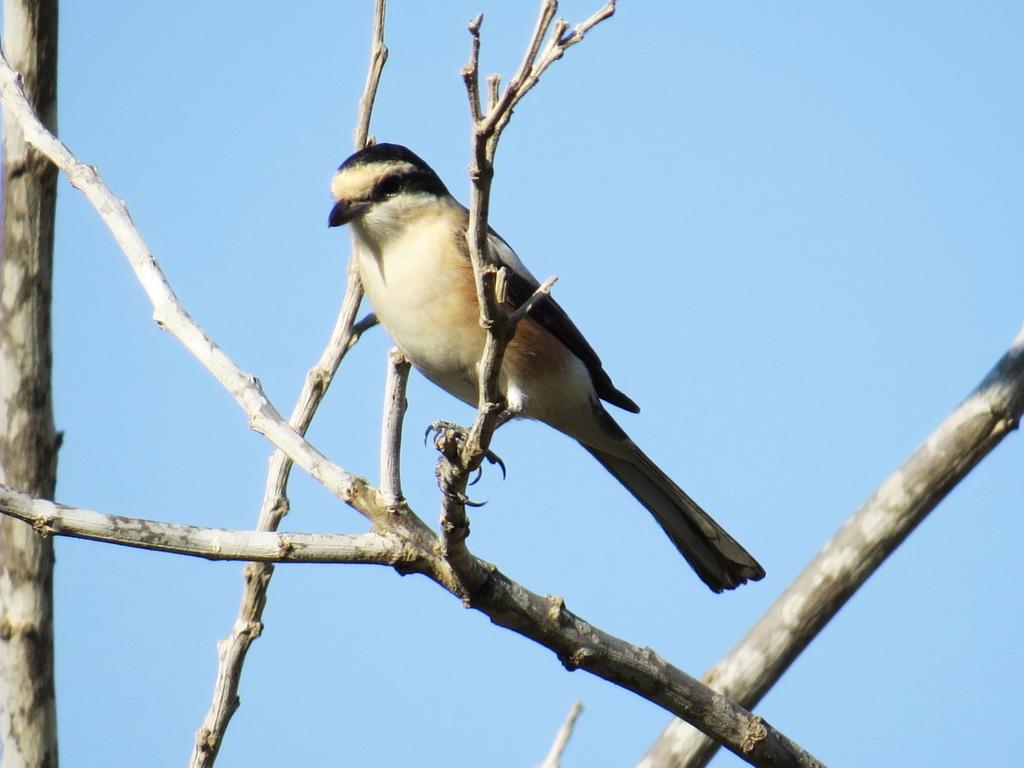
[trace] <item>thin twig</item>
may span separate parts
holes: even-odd
[[[218,671],[210,706],[196,737],[189,768],[209,768],[215,761],[231,718],[238,706],[238,689],[245,660],[252,643],[262,630],[262,618],[274,565],[267,563],[248,563],[244,569],[241,604],[230,634],[218,644]],[[317,363],[308,373],[289,422],[290,426],[300,435],[305,434],[345,354],[365,330],[376,324],[376,317],[372,314],[355,324],[355,319],[363,294],[355,259],[351,259],[343,302],[329,342]],[[369,140],[369,126],[376,93],[388,52],[383,40],[386,6],[386,0],[376,0],[370,61],[353,136],[356,149],[362,148]],[[289,507],[286,490],[292,466],[291,460],[279,449],[271,456],[259,518],[259,530],[275,532]]]
[[[480,461],[478,455],[487,450],[493,430],[506,406],[497,384],[505,349],[514,334],[517,319],[507,316],[499,305],[494,290],[494,268],[487,243],[490,188],[493,178],[493,166],[498,140],[514,109],[537,82],[542,72],[562,54],[552,55],[537,64],[537,54],[557,12],[557,1],[543,0],[538,18],[520,66],[500,96],[488,100],[494,103],[483,118],[474,120],[474,147],[470,170],[472,189],[467,239],[476,279],[481,325],[489,332],[479,370],[480,408],[464,453],[471,463]],[[578,37],[562,42],[555,39],[554,46],[559,52],[582,39],[587,31],[614,11],[614,1],[609,3],[577,30]],[[478,59],[479,29],[473,34],[474,52],[466,69],[466,83],[479,81]],[[499,85],[492,79],[491,88],[495,95]]]
[[[539,15],[522,60],[519,67],[495,106],[486,117],[485,121],[476,128],[485,135],[500,134],[502,127],[518,102],[533,85],[525,86],[527,80],[533,72],[537,54],[557,12],[558,6],[556,0],[542,0]]]
[[[391,508],[403,503],[404,499],[401,488],[400,471],[400,459],[403,419],[407,407],[406,390],[410,368],[410,363],[398,348],[392,348],[389,352],[384,401],[384,410],[380,451],[381,475],[381,498]]]
[[[560,728],[549,752],[538,768],[560,768],[562,755],[572,735],[575,724],[582,711],[581,702],[577,700],[570,709],[565,721]]]
[[[500,90],[501,76],[498,74],[492,74],[487,77],[488,89],[488,111],[493,112],[497,106],[500,95]]]
[[[190,768],[206,768],[214,763],[231,718],[238,707],[238,689],[248,649],[262,630],[262,617],[273,572],[273,564],[252,562],[246,565],[243,574],[243,592],[237,618],[233,622],[230,634],[218,643],[218,669],[210,706],[197,733],[190,763]],[[352,261],[349,268],[346,291],[338,317],[329,341],[317,363],[307,373],[304,384],[289,421],[290,426],[299,434],[304,435],[344,356],[362,332],[354,322],[362,296],[358,273]],[[276,531],[289,508],[286,490],[293,463],[281,450],[275,450],[270,459],[258,524],[259,531]]]
[[[379,322],[376,314],[371,312],[366,314],[352,326],[353,335],[350,347],[356,343],[361,335],[370,329],[376,326]],[[350,271],[353,269],[350,264]],[[361,294],[361,286],[360,288],[360,296]]]
[[[475,123],[482,119],[479,91],[478,68],[479,68],[480,32],[483,20],[482,13],[469,22],[468,27],[471,37],[471,49],[470,62],[461,70],[467,92],[472,119]]]
[[[581,42],[593,28],[613,15],[615,11],[615,0],[610,0],[589,18],[577,25],[571,35],[564,37],[564,31],[569,27],[568,23],[561,20],[555,23],[544,50],[536,61],[531,59],[529,68],[521,67],[514,80],[506,90],[507,107],[494,110],[490,124],[483,127],[498,136],[510,120],[515,107],[525,94],[534,87],[544,72],[556,61],[562,57],[568,48]],[[547,17],[542,7],[542,21],[546,16],[549,25],[554,13]]]
[[[754,707],[817,634],[922,520],[1024,418],[1024,328],[1009,349],[975,389],[845,523],[733,650],[706,673],[704,681],[745,707]],[[718,746],[685,724],[677,720],[668,726],[640,763],[644,768],[695,767],[706,765]]]
[[[34,498],[0,484],[0,512],[28,523],[42,536],[59,535],[217,561],[247,561],[260,564],[283,563],[333,563],[397,565],[413,551],[404,549],[393,537],[372,533],[358,535],[221,529],[192,526],[146,519],[109,515],[95,511]]]
[[[475,279],[481,325],[486,331],[484,348],[478,368],[478,413],[454,462],[443,450],[438,469],[439,481],[443,492],[441,521],[442,551],[465,578],[464,591],[468,593],[475,589],[481,574],[472,568],[473,559],[464,545],[469,531],[465,493],[470,473],[479,467],[487,453],[494,432],[507,417],[507,405],[500,387],[500,372],[506,349],[515,333],[516,326],[530,308],[508,314],[501,306],[497,293],[500,265],[495,263],[488,247],[488,215],[493,166],[498,140],[514,109],[543,73],[570,46],[582,40],[587,31],[614,12],[614,0],[576,28],[573,36],[563,37],[564,21],[556,24],[543,58],[536,60],[545,38],[551,31],[557,9],[556,0],[542,0],[539,15],[518,70],[500,95],[499,80],[493,76],[489,79],[488,113],[480,115],[479,63],[481,15],[470,23],[471,51],[469,60],[462,71],[473,122],[473,150],[470,163],[471,195],[467,240]],[[528,302],[530,306],[542,297],[536,295]],[[548,284],[541,292],[551,290]]]
[[[510,314],[510,319],[513,323],[517,323],[530,312],[539,301],[550,295],[551,289],[558,279],[558,276],[551,276],[545,280],[523,304]]]
[[[363,92],[359,102],[359,114],[353,134],[353,141],[356,151],[371,143],[369,132],[370,121],[377,90],[385,63],[388,57],[388,50],[384,42],[384,34],[386,10],[386,0],[376,0],[369,67]]]

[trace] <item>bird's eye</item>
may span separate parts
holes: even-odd
[[[386,178],[379,183],[377,190],[378,194],[383,197],[388,197],[398,192],[401,185],[401,180],[397,177],[392,177]]]

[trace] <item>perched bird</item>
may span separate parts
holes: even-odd
[[[431,381],[469,405],[477,405],[478,366],[486,336],[479,323],[478,301],[466,237],[469,211],[453,198],[439,176],[418,156],[403,146],[382,142],[355,153],[340,166],[330,185],[336,203],[329,216],[329,227],[351,224],[362,285],[380,322],[411,363]],[[764,568],[634,444],[601,404],[602,400],[636,414],[640,407],[615,387],[596,353],[558,303],[549,296],[539,301],[520,323],[504,357],[500,383],[513,415],[541,421],[577,440],[648,509],[701,579],[716,593],[764,577]],[[508,268],[506,300],[510,309],[524,303],[540,285],[507,243],[491,230],[488,240],[491,257]]]

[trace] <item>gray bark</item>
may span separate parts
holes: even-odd
[[[25,144],[20,127],[5,115],[2,164],[3,184],[2,247],[0,254],[0,481],[36,497],[53,499],[59,438],[55,431],[51,395],[51,318],[52,262],[57,170],[48,159]],[[57,768],[56,711],[54,686],[52,598],[53,541],[40,537],[24,522],[5,516],[0,520],[0,734],[3,768]],[[9,61],[23,76],[27,96],[51,130],[56,128],[57,0],[4,0],[4,43]]]

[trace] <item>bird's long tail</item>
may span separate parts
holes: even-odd
[[[683,556],[705,583],[716,593],[737,587],[749,580],[760,580],[766,573],[758,562],[638,448],[630,442],[626,458],[580,443],[649,510]]]

